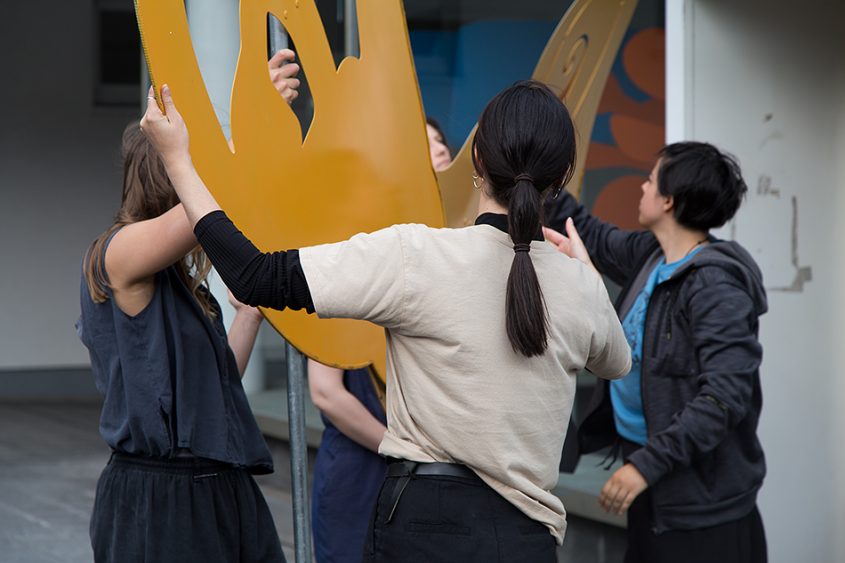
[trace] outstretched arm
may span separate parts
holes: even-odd
[[[246,304],[277,309],[304,308],[309,312],[319,311],[321,316],[363,319],[385,327],[399,327],[406,307],[402,306],[404,294],[404,258],[400,229],[393,227],[366,235],[360,234],[347,241],[308,249],[262,253],[238,230],[222,211],[193,166],[189,152],[188,131],[173,102],[169,89],[165,85],[161,95],[168,115],[161,112],[152,97],[142,122],[142,128],[162,158],[171,181],[181,201],[197,239],[229,288],[238,300]],[[355,270],[362,274],[349,279],[335,280],[332,272],[346,272]],[[309,281],[322,290],[313,298]],[[380,264],[382,268],[361,268],[361,264]],[[321,295],[323,305],[317,304]]]
[[[548,198],[544,204],[545,222],[546,226],[558,231],[563,231],[568,218],[572,219],[598,271],[620,285],[624,285],[625,281],[635,274],[635,270],[645,253],[657,245],[655,237],[649,231],[628,231],[604,222],[593,216],[570,194],[562,188],[556,197]]]
[[[262,306],[280,309],[288,308],[314,310],[309,289],[300,265],[297,251],[262,253],[240,232],[224,214],[193,166],[188,149],[189,141],[187,129],[173,102],[169,90],[166,85],[161,92],[167,113],[163,115],[151,95],[146,113],[141,123],[142,128],[162,158],[171,181],[182,203],[189,228],[193,229],[198,240],[225,283],[240,302],[253,306]]]

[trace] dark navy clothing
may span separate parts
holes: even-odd
[[[327,418],[323,417],[325,428],[315,464],[312,500],[312,521],[316,561],[320,563],[358,563],[362,561],[365,538],[371,515],[386,472],[386,462],[381,456],[361,446],[340,432]],[[362,403],[375,418],[386,424],[385,413],[376,394],[369,370],[365,369],[344,371],[343,378],[345,388]]]
[[[209,319],[173,266],[155,274],[153,295],[147,306],[135,316],[128,316],[118,307],[109,288],[104,288],[108,297],[102,304],[93,302],[83,275],[81,287],[81,314],[76,327],[80,338],[89,350],[96,386],[104,397],[99,430],[114,453],[98,483],[89,532],[96,563],[127,563],[201,561],[224,561],[234,563],[284,563],[285,559],[269,509],[250,473],[269,473],[273,469],[271,456],[245,398],[234,354],[229,347],[219,305],[209,293],[208,297],[217,316]]]
[[[81,316],[77,322],[78,335],[89,350],[96,386],[104,398],[99,430],[107,444],[116,451],[143,456],[170,457],[179,449],[188,449],[193,455],[243,467],[256,474],[272,472],[272,458],[247,402],[233,353],[229,347],[218,303],[209,295],[217,314],[214,320],[207,317],[174,267],[170,267],[155,274],[155,291],[150,303],[137,315],[129,316],[118,307],[107,287],[108,300],[98,304],[92,300],[83,276],[81,287]]]

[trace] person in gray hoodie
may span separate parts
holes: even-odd
[[[758,339],[758,317],[768,310],[761,272],[749,253],[739,243],[717,239],[708,232],[733,218],[747,190],[736,160],[708,143],[686,142],[664,146],[650,175],[643,184],[638,216],[644,231],[625,231],[594,218],[566,190],[558,190],[545,200],[546,238],[568,253],[587,250],[601,273],[623,288],[615,304],[632,350],[633,366],[627,378],[598,384],[577,432],[568,433],[561,470],[572,472],[580,455],[613,445],[612,456],[623,453],[624,465],[614,472],[602,489],[599,501],[605,510],[628,515],[626,562],[729,562],[755,563],[767,561],[765,533],[755,501],[765,475],[765,458],[756,432],[762,404],[759,370],[763,352]]]

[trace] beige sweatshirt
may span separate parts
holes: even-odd
[[[366,319],[387,329],[387,431],[379,449],[382,455],[422,462],[452,462],[465,464],[475,471],[486,483],[528,516],[547,525],[559,544],[563,539],[566,524],[564,504],[550,491],[558,481],[558,466],[575,393],[575,374],[585,366],[599,377],[610,379],[621,377],[630,370],[630,350],[599,274],[580,262],[567,257],[543,241],[533,241],[529,255],[536,269],[548,311],[550,345],[544,354],[529,359],[514,352],[505,331],[505,291],[514,252],[510,236],[492,226],[479,225],[458,229],[434,229],[421,225],[399,225],[370,234],[357,235],[345,242],[300,249],[300,258],[318,316]]]

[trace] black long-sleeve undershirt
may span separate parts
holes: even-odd
[[[248,305],[265,307],[281,310],[287,308],[295,310],[304,309],[309,313],[314,313],[314,305],[308,284],[301,267],[298,250],[279,251],[270,253],[262,253],[236,227],[221,209],[208,214],[199,220],[194,229],[195,236],[221,277],[236,299]]]
[[[313,299],[300,263],[298,250],[279,251],[270,253],[262,253],[237,228],[221,209],[206,215],[198,221],[194,229],[195,236],[226,284],[238,300],[248,305],[265,307],[281,310],[287,308],[295,310],[304,309],[309,313],[314,313]],[[475,224],[487,224],[507,233],[507,215],[484,213],[476,219]],[[542,241],[542,235],[538,232],[534,239]]]

